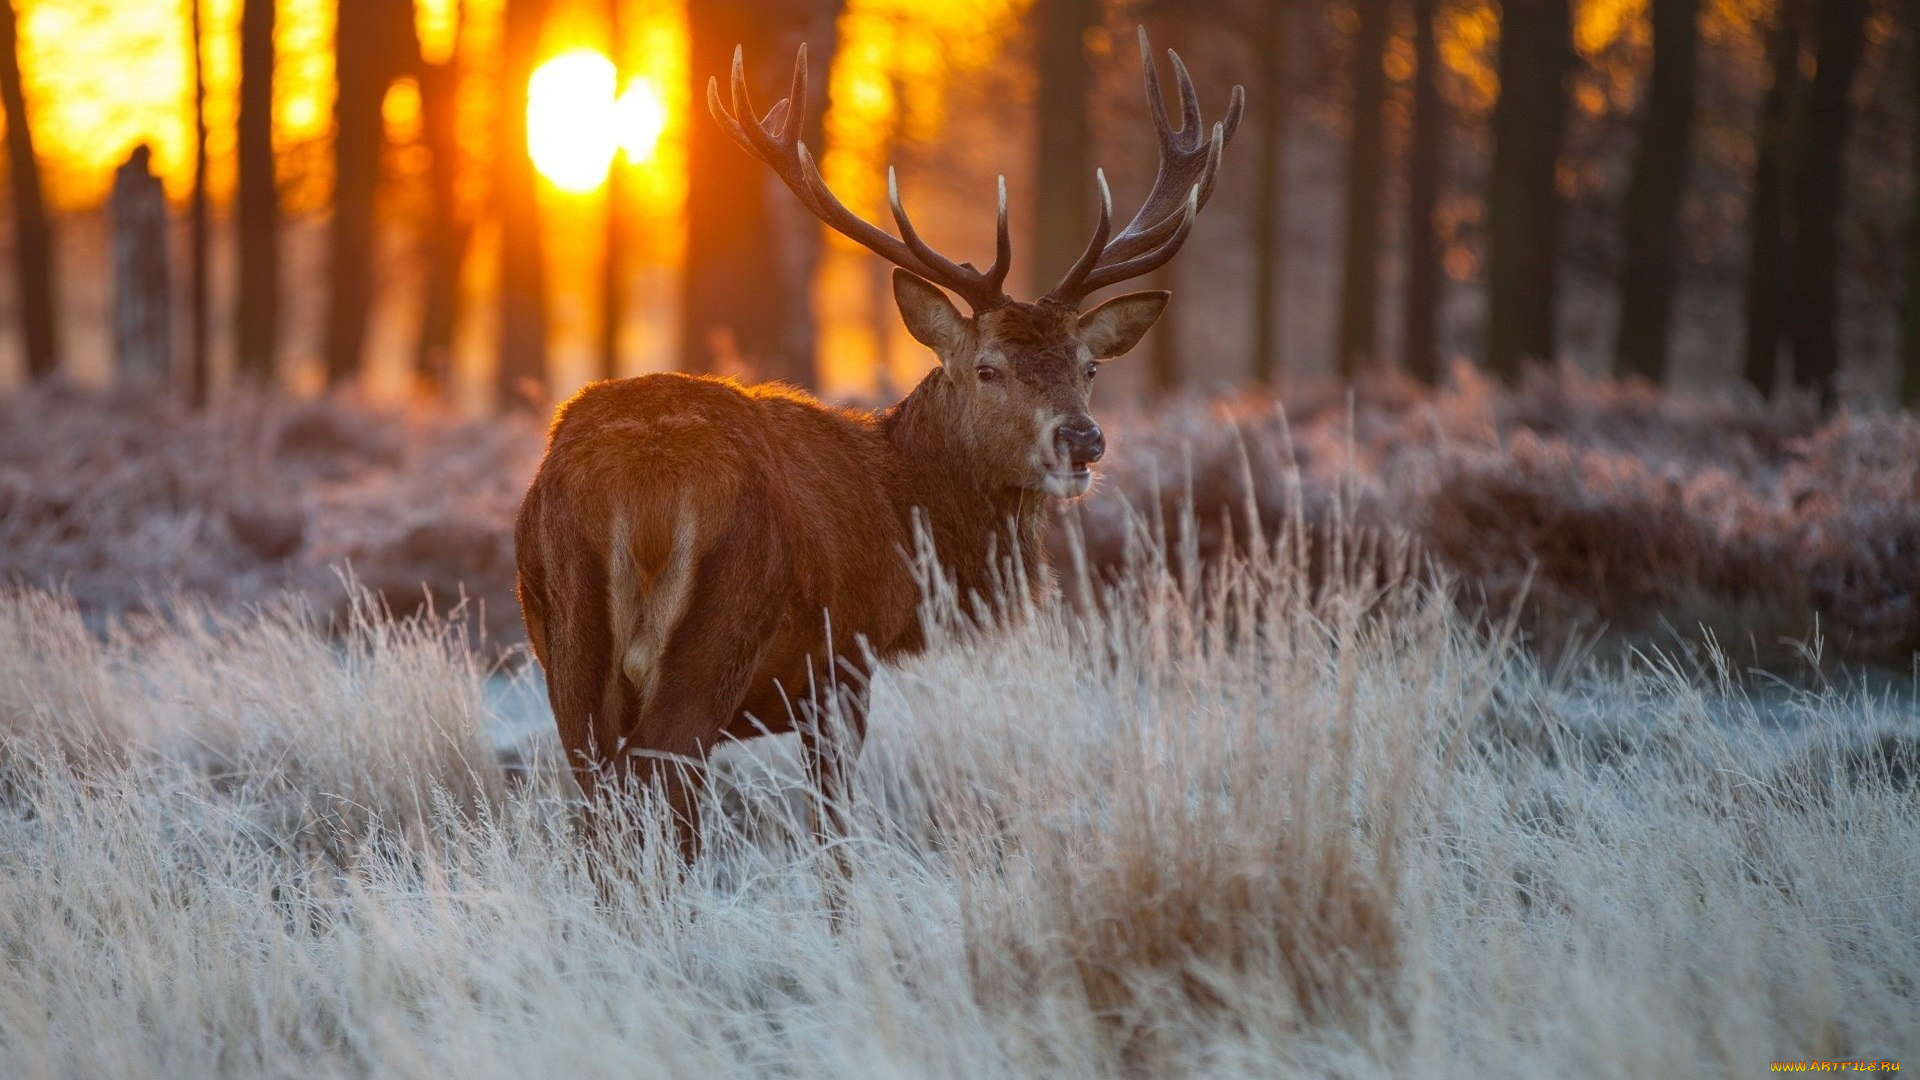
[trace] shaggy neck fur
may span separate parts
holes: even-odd
[[[1048,497],[1037,491],[995,485],[982,479],[995,475],[994,463],[980,461],[967,431],[964,404],[943,368],[935,368],[903,401],[879,415],[879,427],[905,468],[902,510],[910,506],[922,509],[943,566],[957,577],[963,595],[972,590],[988,597],[996,595],[995,576],[1003,571],[1010,537],[1018,543],[1020,564],[1036,594],[1050,583],[1044,540]]]

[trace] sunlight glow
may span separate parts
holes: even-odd
[[[538,170],[558,188],[573,192],[590,192],[604,181],[614,153],[614,101],[615,69],[606,55],[590,50],[575,50],[552,58],[534,72],[528,87],[528,148]]]
[[[617,148],[624,151],[628,162],[643,162],[652,156],[667,125],[668,110],[658,91],[646,80],[634,78],[615,100],[615,68],[605,55],[587,48],[559,54],[536,70],[528,87],[529,151],[539,171],[560,190],[576,193],[592,192],[605,181]]]
[[[629,162],[642,162],[651,158],[668,122],[668,110],[659,93],[649,81],[637,78],[630,81],[615,104],[614,116],[619,144]]]

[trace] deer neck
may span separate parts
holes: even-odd
[[[941,368],[935,368],[908,396],[881,416],[881,428],[903,468],[902,513],[918,509],[944,566],[958,577],[962,590],[971,588],[991,596],[996,562],[1005,560],[1010,544],[1019,548],[1020,564],[1037,590],[1049,579],[1044,541],[1048,497],[1036,491],[995,485],[983,479],[992,475],[968,438],[962,402]]]

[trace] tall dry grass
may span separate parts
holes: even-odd
[[[1468,622],[1395,544],[1339,531],[1346,555],[1312,568],[1287,530],[1203,568],[1191,546],[1145,543],[1095,606],[1036,605],[981,631],[952,597],[929,607],[929,652],[879,674],[849,834],[832,858],[810,845],[789,748],[774,740],[722,753],[706,856],[684,875],[668,864],[655,816],[610,839],[623,872],[594,874],[569,825],[568,791],[545,736],[513,777],[492,756],[483,669],[444,621],[355,619],[341,639],[289,608],[222,616],[186,605],[95,637],[65,599],[25,590],[0,599],[0,1076],[1045,1075],[1549,1075],[1750,1074],[1774,1058],[1904,1057],[1920,1050],[1920,802],[1913,699],[1830,686],[1757,698],[1713,665],[1540,666],[1508,637]]]

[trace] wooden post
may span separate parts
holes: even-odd
[[[167,230],[168,216],[163,184],[150,168],[151,149],[142,143],[116,171],[111,198],[113,295],[113,335],[117,386],[129,390],[160,390],[168,386],[172,378],[171,297]]]

